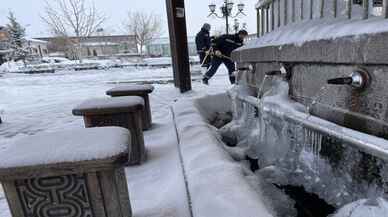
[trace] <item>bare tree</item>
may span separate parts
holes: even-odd
[[[143,55],[144,47],[149,44],[152,40],[161,35],[163,30],[162,28],[162,24],[161,20],[159,16],[153,13],[149,13],[141,11],[134,12],[128,12],[128,17],[124,24],[125,29],[129,32],[129,34],[135,35],[137,44],[140,50],[140,54]]]
[[[72,36],[76,36],[76,39],[71,41],[76,44],[78,49],[78,58],[81,58],[82,44],[82,39],[91,35],[99,28],[106,19],[106,17],[97,10],[93,2],[89,2],[88,0],[46,0],[45,11],[44,15],[40,18],[48,25],[49,29],[55,36],[65,38]]]

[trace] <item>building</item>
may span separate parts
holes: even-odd
[[[152,57],[169,57],[171,56],[170,39],[166,37],[167,38],[161,38],[155,39],[149,44],[146,47],[148,55]],[[188,37],[188,42],[189,56],[195,56],[197,55],[197,51],[195,41],[195,37]]]
[[[81,58],[94,57],[107,57],[120,55],[125,54],[137,54],[138,50],[136,42],[134,35],[113,35],[111,36],[92,36],[83,38],[75,37],[63,38],[65,37],[56,37],[36,38],[36,39],[48,42],[48,52],[51,53],[63,52],[67,54],[65,55],[70,58],[75,58],[77,54],[75,51],[80,41],[81,53]]]
[[[48,42],[46,41],[34,39],[27,39],[26,41],[28,50],[31,57],[40,57],[40,58],[48,56],[49,53],[48,50],[47,46]]]

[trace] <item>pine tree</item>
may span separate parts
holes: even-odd
[[[24,62],[28,54],[28,50],[24,49],[25,37],[25,28],[20,25],[17,21],[15,16],[14,16],[13,12],[9,12],[8,21],[9,19],[9,24],[7,24],[7,28],[9,35],[9,46],[11,50],[10,55],[9,53],[8,58],[15,61],[22,60]]]

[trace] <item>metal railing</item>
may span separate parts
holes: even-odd
[[[280,27],[285,26],[291,23],[295,23],[300,21],[316,19],[321,19],[327,17],[337,18],[340,15],[339,10],[339,5],[344,6],[345,8],[345,15],[348,19],[352,19],[353,13],[353,8],[356,4],[362,7],[362,19],[368,19],[372,14],[373,9],[379,9],[379,15],[387,19],[388,17],[388,0],[311,0],[261,0],[256,4],[257,14],[257,38]]]
[[[340,126],[325,120],[297,111],[291,112],[278,106],[276,107],[279,109],[272,109],[263,105],[263,107],[259,108],[260,104],[258,98],[252,96],[238,95],[236,100],[244,106],[252,107],[258,112],[261,108],[261,112],[271,116],[302,127],[305,129],[316,132],[320,134],[328,136],[356,149],[369,154],[385,161],[388,161],[388,141],[384,139],[360,132],[352,130],[348,128]]]

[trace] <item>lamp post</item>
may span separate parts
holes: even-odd
[[[240,25],[239,21],[237,20],[239,19],[234,19],[234,25],[233,26],[235,33],[237,33],[239,29]]]
[[[219,18],[225,19],[226,25],[226,34],[229,34],[229,18],[235,18],[240,14],[245,16],[247,15],[243,12],[244,10],[245,4],[241,3],[237,4],[237,13],[234,15],[232,15],[233,7],[234,9],[234,4],[232,0],[224,0],[223,4],[221,5],[220,10],[222,15],[218,15],[216,11],[217,5],[213,3],[212,2],[209,6],[210,14],[209,13],[208,17],[213,16],[215,16]]]

